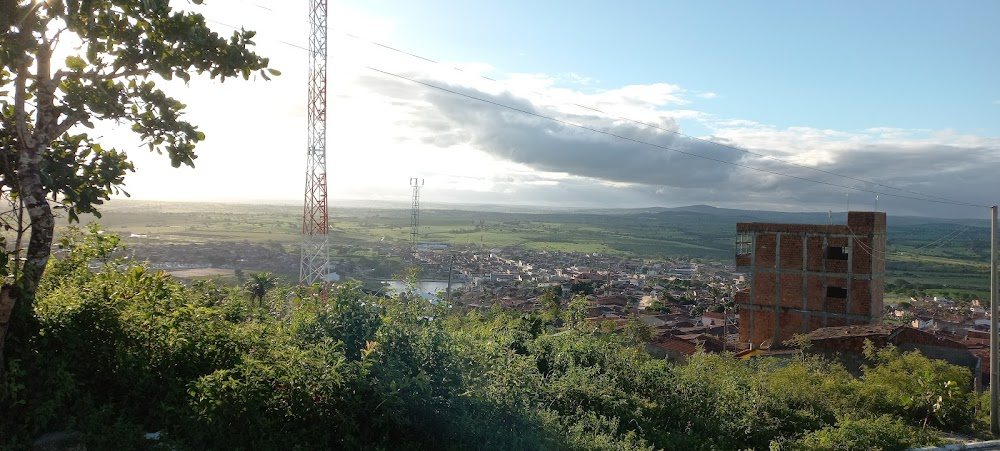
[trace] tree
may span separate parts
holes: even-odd
[[[585,295],[591,295],[595,293],[593,282],[586,281],[574,281],[571,285],[570,292],[574,295],[582,294]]]
[[[250,275],[242,287],[251,295],[251,299],[256,299],[261,306],[263,303],[263,299],[268,292],[277,286],[277,280],[271,273],[265,272]]]
[[[548,323],[554,323],[560,319],[561,306],[559,298],[553,290],[548,290],[538,298],[539,309],[542,319]]]
[[[800,352],[800,357],[805,358],[806,353],[813,347],[812,342],[807,335],[803,334],[794,334],[793,337],[781,343],[785,346],[798,348]]]
[[[562,314],[562,318],[566,324],[571,329],[581,331],[584,327],[586,320],[588,311],[590,304],[585,295],[577,294],[570,301],[566,309]]]
[[[918,422],[925,429],[932,420],[937,424],[949,429],[958,429],[971,425],[975,415],[975,393],[971,391],[973,377],[967,368],[949,364],[942,360],[929,359],[916,350],[903,353],[891,344],[878,350],[870,340],[864,342],[864,356],[875,363],[874,367],[864,367],[863,384],[858,393],[867,401],[869,410],[889,413],[898,412]]]
[[[639,316],[633,314],[629,316],[625,325],[625,333],[627,338],[633,343],[641,345],[652,340],[654,336],[654,332],[652,327],[643,322]]]
[[[121,193],[126,173],[135,170],[124,151],[102,147],[97,138],[80,131],[80,126],[90,128],[102,121],[128,125],[150,150],[167,154],[173,166],[193,166],[195,145],[206,137],[195,126],[181,118],[185,105],[158,89],[154,80],[179,78],[187,82],[192,72],[221,80],[258,74],[265,79],[278,73],[267,68],[268,60],[252,52],[254,31],[238,30],[227,39],[210,30],[201,14],[173,11],[168,0],[34,0],[3,0],[0,7],[0,186],[22,202],[29,220],[30,236],[24,262],[15,283],[5,285],[0,301],[0,321],[17,308],[14,321],[29,314],[38,284],[50,256],[55,223],[53,204],[64,210],[72,222],[82,213],[100,214],[96,208],[113,194]],[[62,61],[52,60],[60,40],[83,42]],[[9,322],[0,322],[0,347],[1,351]]]

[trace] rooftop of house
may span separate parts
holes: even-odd
[[[865,325],[856,325],[836,327],[827,327],[818,329],[808,334],[808,338],[812,341],[822,340],[846,337],[858,337],[881,336],[888,337],[900,331],[904,326],[900,325],[876,324],[867,324]]]

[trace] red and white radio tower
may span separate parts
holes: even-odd
[[[327,0],[310,0],[309,20],[311,25],[309,43],[309,64],[307,108],[308,132],[306,178],[301,250],[300,283],[309,285],[324,281],[328,273],[328,232],[329,226],[326,157],[326,128],[327,106],[326,102],[327,74]]]

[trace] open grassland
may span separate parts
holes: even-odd
[[[84,217],[81,221],[97,220],[105,230],[116,233],[128,238],[134,235],[171,243],[193,243],[213,241],[239,241],[297,243],[300,237],[301,223],[301,209],[289,206],[268,206],[232,204],[171,203],[131,201],[115,201],[103,209],[102,218]]]
[[[655,259],[706,259],[724,262],[733,261],[735,223],[741,221],[826,223],[826,215],[785,217],[765,212],[713,210],[707,212],[679,210],[597,213],[540,212],[536,213],[429,209],[421,212],[418,241],[484,248],[519,247],[527,249],[609,254]],[[145,243],[168,244],[190,244],[228,242],[256,243],[283,247],[290,253],[296,253],[301,231],[301,207],[290,205],[268,205],[201,203],[175,203],[116,200],[105,207],[100,222],[105,229],[122,235],[135,247]],[[988,289],[989,234],[986,225],[973,221],[889,217],[888,222],[887,280],[902,279],[926,289],[929,293],[944,292],[985,294]],[[405,244],[411,239],[411,213],[409,209],[335,208],[331,210],[331,240],[338,258],[362,259],[367,263],[387,256],[369,258],[355,253],[377,242]]]

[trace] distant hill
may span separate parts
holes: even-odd
[[[715,217],[720,220],[724,218],[736,222],[766,222],[816,224],[846,224],[847,212],[785,212],[720,208],[707,205],[693,205],[688,206],[663,209],[659,214],[664,217],[675,216],[679,213],[695,213]],[[888,227],[904,225],[936,224],[941,225],[954,224],[978,227],[989,227],[989,221],[984,219],[925,217],[888,215],[887,220]],[[620,213],[625,213],[631,210],[624,210]]]

